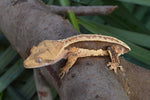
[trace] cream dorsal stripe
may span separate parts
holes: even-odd
[[[81,34],[79,35],[73,36],[66,39],[58,40],[59,41],[64,41],[64,47],[62,48],[65,48],[69,46],[71,44],[82,41],[100,41],[104,42],[113,43],[121,45],[125,47],[130,51],[131,50],[129,46],[123,42],[113,37],[109,36],[93,34]]]
[[[94,34],[82,34],[74,36],[70,37],[66,38],[68,39],[56,40],[62,42],[63,40],[64,45],[62,49],[61,49],[57,55],[57,56],[61,54],[64,49],[65,48],[72,44],[77,42],[88,41],[100,41],[104,42],[113,43],[120,45],[121,45],[126,48],[127,48],[129,52],[131,50],[129,46],[123,42],[119,40],[116,38],[109,36]]]

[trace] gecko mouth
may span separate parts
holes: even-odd
[[[42,63],[38,63],[29,59],[24,61],[24,67],[26,68],[30,68],[28,69],[33,68],[38,68],[46,66],[51,65],[57,62],[53,60],[43,60]]]
[[[33,66],[25,65],[24,63],[24,67],[29,69],[36,68],[44,67],[44,65],[38,66]]]
[[[24,67],[29,69],[34,68],[38,68],[46,66],[51,65],[51,63],[46,63],[39,65],[33,65],[31,66],[25,63],[24,62]]]

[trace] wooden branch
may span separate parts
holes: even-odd
[[[40,76],[40,69],[34,69],[34,77],[36,85],[37,91],[37,92],[39,99],[37,100],[52,100],[52,96],[49,85],[47,83],[43,78],[41,74]]]
[[[119,72],[118,75],[116,75],[106,67],[107,62],[110,60],[109,57],[88,57],[84,58],[80,58],[76,63],[69,73],[65,76],[63,80],[59,80],[58,73],[60,71],[60,67],[64,65],[65,63],[63,60],[58,63],[51,66],[40,68],[42,74],[45,79],[49,84],[53,84],[60,96],[61,100],[69,100],[73,99],[80,100],[93,100],[97,99],[120,100],[149,100],[146,98],[150,98],[149,92],[150,90],[150,71],[135,65],[128,62],[121,58],[121,63],[125,68],[126,72],[124,73]],[[69,21],[64,19],[60,16],[55,14],[48,9],[42,6],[39,6],[40,4],[36,2],[32,2],[29,0],[23,0],[25,1],[13,5],[10,0],[0,0],[0,29],[4,34],[10,42],[15,49],[16,49],[23,59],[24,59],[30,54],[29,51],[32,46],[36,45],[40,42],[47,39],[52,40],[63,39],[74,35],[81,34],[73,28]]]
[[[42,4],[43,8],[48,8],[48,10],[54,13],[61,15],[67,15],[69,11],[73,11],[76,15],[80,16],[91,15],[108,15],[112,13],[116,8],[119,8],[116,6],[70,6],[72,7],[62,6],[48,5],[45,4],[40,0],[37,1]]]
[[[49,6],[47,5],[48,8],[53,12],[57,14],[66,15],[67,15],[69,11],[73,11],[76,15],[82,16],[87,15],[108,15],[112,13],[117,7],[118,6],[79,6],[65,7],[51,5]]]

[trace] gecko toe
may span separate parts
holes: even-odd
[[[107,66],[111,66],[111,62],[110,61],[107,65]]]
[[[110,70],[114,70],[115,74],[117,74],[117,68],[121,68],[119,69],[123,72],[125,72],[124,68],[123,67],[118,65],[118,63],[114,63],[110,62],[106,65],[111,67],[109,67]]]
[[[106,65],[111,67],[109,67],[110,70],[114,70],[114,71],[117,75],[117,68],[119,67],[121,71],[125,71],[124,70],[122,66],[118,66],[120,65],[117,63],[110,62]]]
[[[124,70],[123,66],[118,66],[122,72],[125,72],[125,68]]]
[[[109,67],[110,70],[114,70],[115,74],[117,74],[117,67],[113,66]]]
[[[59,75],[60,79],[62,79],[64,77],[65,73],[66,72],[60,72]]]
[[[63,67],[65,68],[61,68],[61,72],[59,73],[59,77],[62,79],[69,70],[70,69]]]

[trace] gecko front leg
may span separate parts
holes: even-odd
[[[68,60],[66,64],[62,69],[61,67],[61,72],[59,73],[59,77],[62,79],[64,76],[74,64],[76,61],[78,57],[76,53],[75,51],[75,53],[71,52],[72,53],[68,53]]]
[[[114,70],[115,73],[117,73],[117,68],[119,67],[121,71],[125,71],[122,66],[119,65],[120,63],[119,57],[122,53],[123,52],[123,48],[121,46],[117,45],[113,45],[107,48],[107,49],[111,59],[111,62],[110,62],[106,65],[111,67],[109,67],[110,70]]]
[[[68,51],[68,55],[67,56],[68,60],[66,64],[62,69],[61,67],[61,72],[59,73],[59,77],[62,79],[64,76],[66,74],[76,61],[77,59],[77,58],[81,57],[94,56],[108,56],[108,54],[107,50],[97,49],[99,50],[92,50],[80,48],[72,47],[74,48],[70,48]]]

